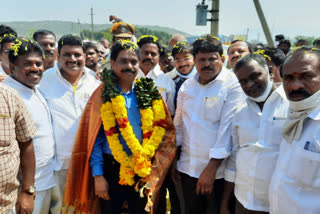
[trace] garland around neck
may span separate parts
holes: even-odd
[[[117,86],[118,82],[112,71],[104,71],[103,76],[104,86],[102,96],[105,102],[101,107],[101,116],[106,136],[113,155],[116,161],[120,163],[119,182],[122,185],[134,185],[134,178],[136,174],[141,177],[145,177],[149,175],[151,171],[151,160],[162,140],[167,128],[165,108],[159,91],[154,85],[153,79],[147,78],[143,78],[136,80],[134,89],[137,95],[138,102],[141,116],[141,127],[143,134],[143,140],[141,144],[134,134],[133,129],[128,119],[127,110],[125,106],[125,100]],[[119,136],[117,124],[120,132],[132,153],[130,156],[124,151],[119,139]]]

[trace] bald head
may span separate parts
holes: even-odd
[[[186,39],[183,35],[179,34],[175,34],[177,35],[173,35],[169,41],[169,45],[173,47],[177,42],[187,41],[186,40]]]
[[[106,39],[101,39],[100,42],[104,47],[104,48],[108,49],[106,48],[109,48],[109,41]]]

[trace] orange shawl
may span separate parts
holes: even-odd
[[[93,94],[88,102],[81,118],[76,137],[65,187],[64,199],[62,205],[62,211],[67,212],[69,208],[73,209],[75,213],[98,214],[100,213],[99,199],[94,195],[94,182],[89,165],[89,160],[98,132],[101,125],[100,108],[103,102],[102,95],[103,84],[101,84]],[[163,182],[169,168],[175,156],[176,151],[175,138],[175,129],[169,112],[166,106],[164,104],[167,116],[166,120],[167,126],[166,133],[152,160],[152,170],[149,176],[146,177],[139,180],[136,186],[136,189],[141,182],[147,190],[148,203],[146,205],[146,210],[154,214],[159,190]]]

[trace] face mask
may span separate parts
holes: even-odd
[[[293,111],[302,111],[315,106],[319,106],[320,104],[320,91],[318,91],[311,96],[303,100],[299,101],[289,101],[290,107]]]
[[[254,97],[246,96],[250,99],[258,103],[263,102],[265,102],[271,92],[273,85],[273,81],[271,80],[268,67],[265,67],[265,69],[267,73],[268,84],[267,87],[263,93],[263,94],[255,98]]]

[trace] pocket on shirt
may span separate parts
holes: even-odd
[[[309,189],[318,188],[320,188],[320,153],[318,153],[306,150],[305,149],[296,147],[294,152],[292,154],[292,158],[289,165],[288,170],[288,176],[300,185]]]
[[[212,122],[217,122],[220,118],[221,111],[223,102],[218,99],[222,99],[221,98],[213,97],[208,97],[204,98],[204,107],[203,116],[205,120]]]

